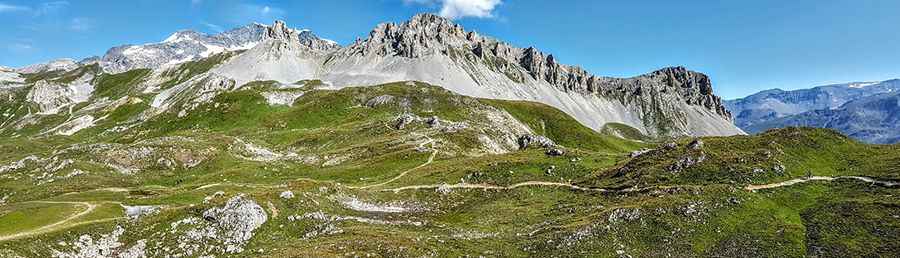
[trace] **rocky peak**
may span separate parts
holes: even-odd
[[[338,44],[332,41],[323,39],[320,38],[309,30],[300,30],[291,28],[286,25],[284,21],[276,20],[272,26],[265,26],[266,31],[264,36],[268,39],[284,40],[288,42],[296,42],[303,46],[316,50],[324,51],[328,51],[336,49],[340,47]]]
[[[642,90],[658,95],[672,91],[677,93],[687,104],[702,106],[718,114],[727,120],[732,121],[731,113],[727,110],[721,98],[714,94],[710,78],[705,74],[689,70],[682,66],[677,66],[660,69],[649,74],[637,77],[639,79],[649,79],[658,83],[661,87],[649,87],[643,86]]]
[[[196,40],[200,39],[205,35],[201,33],[195,31],[189,30],[182,30],[174,33],[162,42],[163,43],[173,43],[181,41],[190,40]]]
[[[676,67],[668,67],[652,72],[651,75],[664,77],[667,84],[675,87],[686,88],[696,88],[700,94],[709,95],[713,93],[710,79],[707,75],[689,70],[681,65]]]
[[[454,23],[448,19],[432,14],[418,14],[408,21],[400,24],[392,23],[382,23],[369,33],[368,39],[356,43],[351,47],[352,51],[364,54],[389,55],[393,55],[411,58],[415,58],[437,53],[445,52],[448,48],[466,45],[471,45],[472,41],[480,39],[475,33],[468,33],[459,25]]]
[[[299,33],[295,30],[287,27],[284,22],[280,20],[276,20],[272,26],[266,28],[266,37],[271,39],[290,40],[295,40],[299,41]]]

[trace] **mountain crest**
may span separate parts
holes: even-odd
[[[147,68],[154,69],[168,65],[172,65],[207,57],[220,52],[250,49],[260,43],[269,40],[284,40],[288,42],[293,42],[311,49],[322,51],[328,51],[341,47],[335,42],[319,38],[309,30],[299,30],[288,27],[284,21],[277,20],[271,25],[264,25],[256,23],[217,34],[210,35],[190,30],[184,30],[176,32],[162,42],[140,45],[128,45],[112,48],[101,58],[100,63],[104,70],[111,73],[118,73],[134,69]]]
[[[441,52],[452,46],[459,46],[468,44],[467,35],[462,27],[445,18],[431,14],[418,14],[408,21],[400,24],[392,23],[382,23],[370,32],[367,40],[357,42],[356,51],[364,54],[387,55],[393,55],[411,58],[417,58]]]
[[[718,134],[741,133],[730,124],[731,115],[724,106],[721,99],[713,93],[710,79],[704,74],[690,71],[683,67],[672,67],[632,78],[614,78],[597,76],[580,67],[563,64],[555,55],[545,53],[534,47],[520,48],[466,29],[450,20],[433,14],[420,14],[403,23],[382,23],[370,32],[368,37],[338,51],[337,57],[352,59],[342,64],[339,58],[329,60],[326,65],[342,69],[360,62],[374,63],[383,62],[388,66],[371,72],[378,74],[390,73],[396,64],[407,63],[416,67],[413,74],[398,75],[390,78],[399,79],[416,79],[438,84],[452,83],[461,85],[476,84],[457,89],[464,93],[483,97],[506,98],[522,98],[539,100],[546,97],[529,91],[534,88],[551,87],[566,94],[577,94],[579,99],[593,96],[613,100],[636,110],[625,111],[630,115],[609,115],[619,121],[624,121],[628,124],[643,124],[648,134],[665,133],[672,123],[677,124],[682,132],[711,130]],[[700,106],[708,111],[715,123],[715,129],[705,128],[690,128],[690,119],[681,117],[683,105]],[[554,97],[543,100],[570,113],[585,113],[596,112],[595,108],[570,107],[568,97]],[[349,80],[354,83],[365,82],[358,71],[344,73],[346,78],[332,78],[336,80]],[[607,121],[584,116],[578,118],[597,128]],[[448,70],[436,69],[432,66],[450,67]],[[456,76],[460,73],[468,76]]]

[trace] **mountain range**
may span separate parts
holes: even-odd
[[[184,94],[191,88],[209,88],[211,83],[229,84],[229,90],[237,89],[249,82],[270,80],[287,83],[305,80],[319,80],[332,89],[410,80],[428,82],[467,96],[496,99],[537,101],[558,108],[594,130],[602,131],[607,124],[625,124],[651,136],[720,135],[743,134],[732,123],[730,114],[718,96],[714,95],[710,79],[706,75],[679,67],[671,67],[630,78],[615,78],[595,76],[578,67],[561,64],[553,55],[544,54],[535,48],[521,48],[469,31],[447,19],[429,14],[420,14],[401,24],[387,23],[379,25],[369,33],[369,37],[343,47],[331,41],[319,38],[309,30],[292,29],[279,21],[270,26],[254,24],[214,35],[208,35],[191,31],[178,31],[162,42],[142,45],[128,45],[112,48],[103,56],[77,62],[65,59],[18,69],[19,74],[35,74],[49,71],[66,72],[97,63],[99,69],[76,83],[92,84],[98,74],[117,74],[140,69],[150,69],[154,77],[191,61],[211,60],[214,55],[225,56],[202,73],[196,74],[169,89],[146,88],[144,93],[157,93],[154,107],[162,107],[174,95]],[[50,105],[75,104],[71,99]],[[77,87],[72,85],[58,85],[63,88]],[[31,99],[45,101],[54,97]]]
[[[896,143],[900,138],[900,131],[897,126],[897,118],[900,114],[896,102],[896,97],[900,90],[900,79],[878,82],[858,82],[821,86],[808,89],[785,91],[778,89],[764,91],[739,99],[725,101],[726,106],[733,112],[736,125],[749,133],[758,133],[769,129],[790,126],[802,126],[835,129],[854,138],[873,143]]]

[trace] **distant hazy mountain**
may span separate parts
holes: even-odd
[[[741,99],[726,101],[726,104],[735,116],[735,123],[749,133],[758,133],[769,129],[790,126],[809,126],[835,129],[861,140],[876,143],[890,143],[897,142],[900,131],[896,125],[897,107],[897,93],[900,93],[900,79],[878,82],[859,82],[833,85],[790,91],[783,91],[778,89],[763,91]]]
[[[744,128],[746,131],[758,132],[773,128],[777,128],[789,126],[798,126],[836,129],[847,135],[860,140],[872,143],[895,143],[900,142],[900,92],[874,95],[853,100],[836,109],[824,109],[811,111],[758,123]]]

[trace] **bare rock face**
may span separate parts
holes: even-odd
[[[266,28],[266,39],[270,39],[283,40],[291,42],[298,42],[302,45],[315,50],[326,51],[335,49],[339,47],[335,42],[318,38],[315,34],[308,30],[300,30],[289,28],[282,20],[276,20],[273,25]]]
[[[41,114],[56,114],[60,108],[87,101],[94,90],[94,86],[91,83],[94,77],[90,73],[85,75],[71,82],[67,83],[50,82],[45,80],[37,81],[32,89],[27,93],[26,99],[30,102],[36,104],[39,108]]]
[[[295,40],[299,41],[299,34],[296,30],[288,28],[283,21],[279,20],[275,21],[273,26],[266,28],[266,36],[271,39],[288,40]]]
[[[379,55],[393,55],[411,58],[416,58],[437,53],[449,46],[466,44],[466,33],[462,27],[444,18],[429,13],[416,16],[407,23],[400,24],[386,23],[378,25],[369,35],[369,39],[364,42],[360,42],[355,50],[364,55],[372,54]]]

